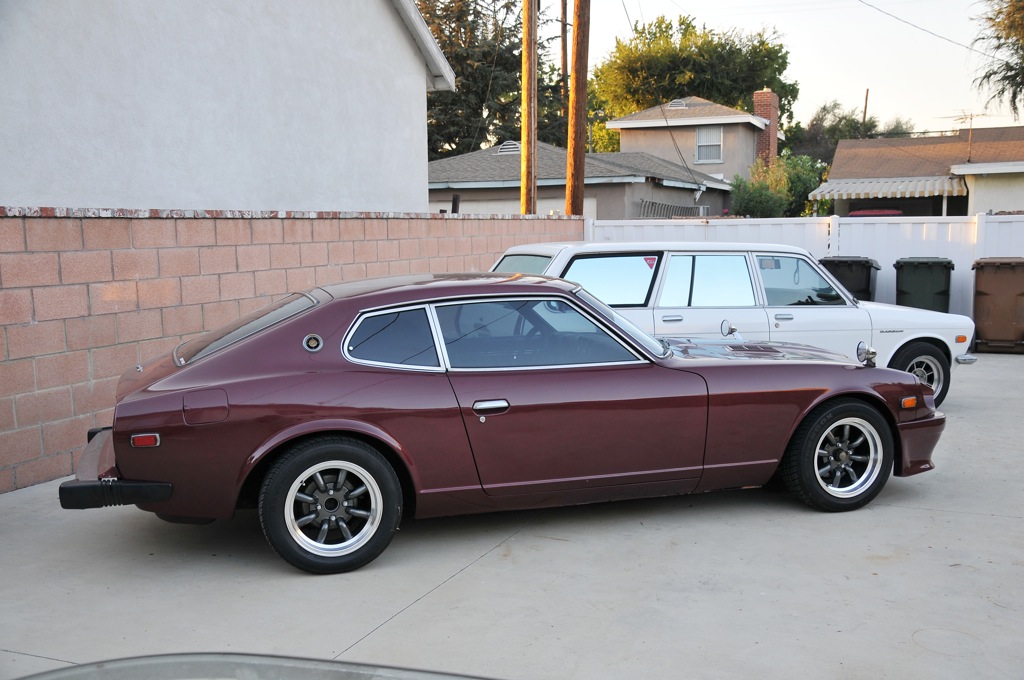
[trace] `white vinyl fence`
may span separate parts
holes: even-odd
[[[874,291],[875,301],[896,303],[896,262],[905,258],[926,257],[949,259],[954,265],[950,275],[950,312],[973,316],[974,263],[983,257],[1024,257],[1024,215],[979,215],[965,217],[898,217],[870,218],[828,217],[761,219],[701,219],[586,221],[585,240],[602,241],[710,241],[787,244],[805,248],[815,257],[869,257],[879,264]]]

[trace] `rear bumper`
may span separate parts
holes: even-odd
[[[977,357],[973,355],[969,354],[963,354],[955,357],[955,362],[960,365],[969,365],[973,364],[977,362]]]
[[[79,462],[75,480],[62,483],[59,488],[60,506],[65,509],[85,509],[112,506],[162,502],[170,499],[173,492],[173,485],[163,482],[126,481],[115,477],[114,455],[110,429],[91,434],[91,438]]]

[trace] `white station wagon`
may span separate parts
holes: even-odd
[[[974,333],[974,323],[970,317],[856,299],[804,249],[783,245],[697,242],[577,243],[542,243],[510,247],[491,271],[545,274],[575,281],[640,327],[661,338],[720,338],[724,322],[738,329],[745,342],[782,341],[809,344],[855,358],[858,343],[864,341],[877,352],[877,364],[911,372],[934,388],[936,405],[942,402],[949,388],[951,366],[976,362],[967,352]]]

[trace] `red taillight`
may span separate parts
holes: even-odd
[[[156,447],[160,445],[160,434],[150,433],[148,434],[135,434],[131,436],[131,445],[135,448]]]

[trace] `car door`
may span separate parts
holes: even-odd
[[[695,374],[665,368],[647,359],[574,305],[560,299],[514,298],[451,303],[435,306],[451,380],[464,420],[483,489],[494,496],[610,487],[616,485],[690,479],[678,489],[689,489],[702,472],[708,400],[704,380]]]
[[[805,257],[793,254],[756,253],[754,258],[763,287],[772,340],[808,344],[855,357],[858,342],[871,343],[871,320],[869,314],[850,300],[845,293],[833,285],[818,268],[817,264]]]
[[[748,258],[746,252],[671,253],[666,264],[654,311],[654,334],[660,337],[692,338],[697,337],[720,338],[723,320],[729,321],[746,341],[767,341],[770,335],[768,320],[765,310],[758,301]]]

